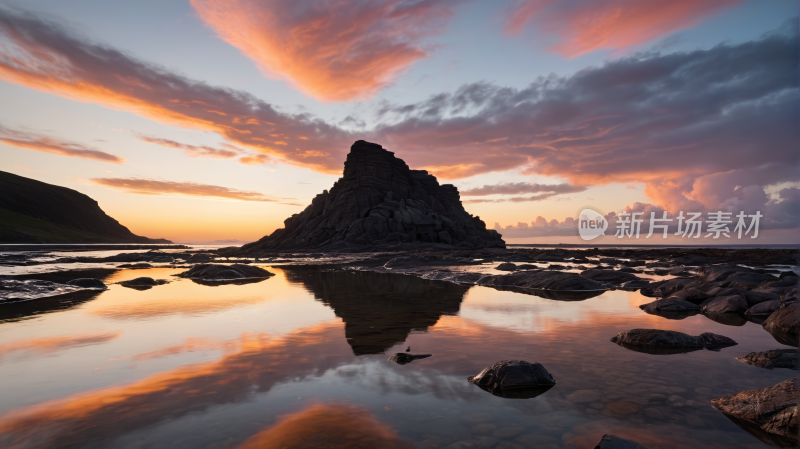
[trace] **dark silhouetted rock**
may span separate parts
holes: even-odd
[[[761,440],[783,448],[798,447],[798,423],[800,419],[798,408],[800,401],[800,379],[794,378],[766,388],[746,391],[716,399],[710,400],[713,406],[724,413],[727,417]]]
[[[148,277],[140,277],[135,279],[119,282],[122,286],[139,290],[146,290],[151,288],[154,286],[162,285],[170,282],[166,280],[156,280],[152,278]]]
[[[740,271],[730,275],[726,280],[730,288],[742,288],[751,289],[759,286],[763,281],[778,280],[775,276],[768,274],[762,274],[751,271]]]
[[[768,332],[780,343],[791,346],[796,347],[800,346],[800,341],[798,338],[798,332],[800,332],[800,303],[795,302],[787,306],[772,313],[762,326]]]
[[[690,278],[677,278],[673,279],[651,283],[648,287],[641,290],[641,293],[646,296],[655,297],[667,297],[671,296],[685,287],[694,284],[699,284],[698,280]]]
[[[84,288],[91,289],[96,289],[105,290],[109,288],[102,282],[98,279],[94,278],[80,278],[68,281],[67,284]]]
[[[611,338],[612,342],[631,350],[654,354],[668,354],[688,352],[705,348],[711,350],[717,350],[721,348],[738,344],[730,338],[711,333],[704,333],[699,336],[691,336],[687,334],[675,331],[651,329],[634,329],[626,332],[622,332]]]
[[[604,290],[604,286],[600,283],[583,277],[574,273],[567,273],[548,271],[520,271],[514,273],[487,278],[480,285],[490,285],[498,287],[513,287],[527,289],[553,290],[566,291],[581,291]]]
[[[580,273],[580,276],[600,282],[616,285],[620,285],[626,282],[639,280],[640,278],[633,274],[616,270],[590,269]]]
[[[699,311],[700,307],[692,303],[673,296],[671,297],[661,299],[639,306],[643,310],[648,313],[657,315],[660,312],[686,312]]]
[[[417,354],[419,355],[404,353],[396,353],[387,360],[394,362],[398,364],[403,365],[410,363],[415,360],[431,357],[431,354]]]
[[[144,268],[151,268],[154,266],[149,263],[136,263],[132,264],[122,264],[117,267],[120,268],[133,268],[137,269]]]
[[[515,360],[502,360],[486,368],[477,375],[469,377],[468,381],[497,396],[507,398],[530,398],[540,395],[556,384],[556,380],[541,364]]]
[[[732,295],[728,296],[720,297],[715,298],[703,307],[702,312],[710,314],[737,313],[743,313],[748,309],[748,305],[744,298],[738,295]]]
[[[507,262],[506,263],[502,263],[497,266],[496,268],[497,270],[506,271],[513,271],[517,270],[517,265],[513,263]]]
[[[694,287],[687,287],[675,292],[670,296],[677,298],[696,304],[698,304],[704,300],[713,296],[706,292]]]
[[[266,270],[259,267],[242,264],[225,265],[217,264],[203,264],[195,266],[188,271],[177,274],[178,277],[202,280],[211,281],[223,281],[258,278],[265,278],[274,276],[274,274]]]
[[[331,188],[316,196],[305,210],[285,220],[285,226],[256,242],[245,245],[232,253],[252,253],[261,251],[319,249],[365,249],[369,248],[437,245],[469,249],[491,247],[506,247],[497,231],[487,229],[483,221],[464,211],[457,188],[451,184],[439,185],[435,177],[422,170],[410,170],[404,162],[379,145],[359,140],[353,144],[345,162],[343,175]]]
[[[606,434],[601,437],[594,449],[647,449],[646,447],[639,444],[631,440],[612,435]]]
[[[785,368],[797,370],[800,362],[800,350],[796,349],[777,349],[764,352],[753,352],[741,357],[737,357],[736,359],[745,363],[756,366],[772,370],[774,368]]]
[[[743,295],[748,305],[752,307],[753,306],[760,303],[777,300],[780,300],[780,295],[773,293],[769,292],[757,291],[744,291]]]

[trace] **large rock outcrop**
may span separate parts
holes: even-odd
[[[467,213],[462,206],[457,188],[449,184],[440,185],[434,176],[423,170],[410,170],[404,162],[379,145],[359,140],[353,144],[345,162],[343,175],[331,188],[316,196],[304,211],[285,220],[285,227],[255,242],[245,245],[237,252],[242,253],[313,249],[358,249],[395,246],[418,246],[441,244],[464,248],[506,247],[497,231],[487,229],[483,221]]]

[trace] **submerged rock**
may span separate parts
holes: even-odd
[[[580,276],[597,281],[616,285],[620,285],[627,282],[636,281],[641,279],[637,276],[630,273],[616,270],[590,269],[580,273]]]
[[[741,357],[735,358],[742,362],[771,370],[775,368],[785,368],[797,370],[800,363],[800,350],[796,349],[777,349],[764,352],[753,352]]]
[[[727,337],[711,333],[704,333],[699,336],[691,336],[682,332],[653,329],[635,329],[626,332],[622,332],[611,338],[612,342],[631,350],[652,354],[672,354],[689,352],[702,349],[717,350],[721,348],[736,345],[735,341]]]
[[[601,438],[597,444],[594,449],[647,449],[646,447],[639,444],[633,441],[613,435],[605,434]]]
[[[434,176],[423,170],[412,170],[400,159],[377,144],[359,140],[353,144],[345,162],[343,175],[330,190],[317,195],[305,210],[286,219],[284,227],[259,240],[232,251],[231,254],[244,254],[263,251],[306,249],[358,249],[390,247],[448,246],[468,249],[506,246],[496,230],[487,229],[485,223],[464,210],[457,188],[450,184],[440,185]]]
[[[431,354],[416,354],[400,353],[396,353],[387,360],[394,362],[398,364],[403,365],[410,363],[415,360],[431,357]]]
[[[188,271],[177,274],[177,277],[211,281],[223,281],[253,278],[265,278],[273,276],[275,274],[259,267],[242,264],[225,265],[217,264],[202,264],[195,266]]]
[[[90,289],[107,290],[108,288],[103,282],[98,279],[94,278],[78,278],[80,279],[69,280],[66,284],[80,287]]]
[[[797,333],[800,332],[800,303],[795,302],[787,306],[772,313],[762,326],[768,332],[780,343],[791,346],[796,347],[800,346],[800,340]]]
[[[800,418],[798,407],[800,400],[800,379],[794,378],[766,388],[746,391],[716,399],[711,400],[712,405],[741,427],[767,444],[785,448],[793,448],[798,446],[798,422]]]
[[[515,360],[502,360],[486,368],[477,375],[468,378],[468,381],[497,396],[507,398],[531,398],[542,394],[556,384],[556,380],[541,364]]]

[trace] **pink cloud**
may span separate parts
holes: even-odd
[[[126,162],[124,158],[83,145],[83,144],[56,139],[45,135],[9,129],[0,125],[0,143],[25,149],[64,156],[118,164],[122,164]]]
[[[586,2],[546,0],[523,0],[517,2],[506,18],[505,30],[508,35],[519,35],[529,24],[540,33],[556,35],[559,40],[548,49],[567,57],[572,58],[601,49],[622,49],[646,43],[684,29],[694,27],[706,19],[724,10],[740,5],[743,0],[680,0],[658,1],[622,0],[598,0]]]
[[[232,158],[239,155],[243,152],[230,145],[226,146],[230,149],[221,149],[205,146],[197,146],[180,143],[172,140],[153,137],[142,135],[137,135],[138,139],[146,142],[151,143],[165,147],[170,148],[183,150],[187,156],[197,158],[197,157],[220,158]]]
[[[201,18],[226,41],[254,61],[267,77],[285,80],[308,95],[323,101],[343,101],[370,98],[393,81],[395,77],[419,59],[429,57],[422,41],[431,36],[440,33],[451,16],[455,0],[409,2],[401,0],[314,1],[292,2],[273,0],[192,0],[191,3]]]
[[[94,178],[89,181],[95,184],[129,193],[151,195],[184,196],[202,198],[235,200],[242,201],[275,202],[287,198],[277,198],[257,192],[247,191],[218,186],[188,182],[179,182],[137,178]]]

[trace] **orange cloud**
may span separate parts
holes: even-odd
[[[184,150],[185,154],[190,157],[230,158],[238,156],[241,152],[234,147],[227,145],[228,149],[219,149],[206,146],[197,146],[179,143],[172,140],[152,137],[141,135],[136,135],[139,140],[169,148]]]
[[[226,41],[255,62],[267,77],[286,80],[294,87],[321,101],[343,101],[370,98],[383,88],[392,83],[396,76],[418,60],[429,55],[420,45],[424,39],[442,31],[445,23],[453,14],[452,9],[456,2],[451,0],[411,2],[401,0],[333,1],[289,2],[274,0],[261,1],[249,0],[192,0],[191,3],[201,18]]]
[[[127,193],[151,195],[184,196],[203,198],[226,199],[244,201],[275,202],[285,198],[277,198],[256,192],[244,191],[225,187],[187,182],[180,182],[135,178],[93,178],[89,181],[95,184],[120,190]]]
[[[239,162],[246,165],[261,165],[266,164],[272,161],[272,158],[267,155],[261,154],[256,155],[249,155],[239,158]]]
[[[649,42],[683,29],[694,27],[706,19],[724,10],[741,4],[743,0],[681,0],[659,1],[619,0],[599,0],[579,3],[550,0],[524,0],[518,2],[505,20],[505,32],[510,35],[518,35],[529,22],[545,33],[558,35],[559,41],[549,49],[570,59],[600,49],[621,49]]]
[[[64,156],[86,159],[117,164],[123,164],[127,160],[118,156],[91,148],[81,144],[54,139],[43,135],[36,135],[6,128],[0,125],[0,143],[21,148]]]
[[[322,447],[370,447],[386,449],[410,449],[414,446],[402,441],[392,429],[381,423],[366,410],[348,404],[316,404],[298,413],[282,417],[278,424],[261,432],[247,440],[238,449],[281,449],[285,448],[304,449],[312,449]]]
[[[115,339],[123,334],[120,332],[108,332],[106,333],[75,335],[24,340],[17,341],[0,346],[0,357],[17,352],[36,352],[42,354],[48,354],[68,349],[85,346],[99,344]]]

